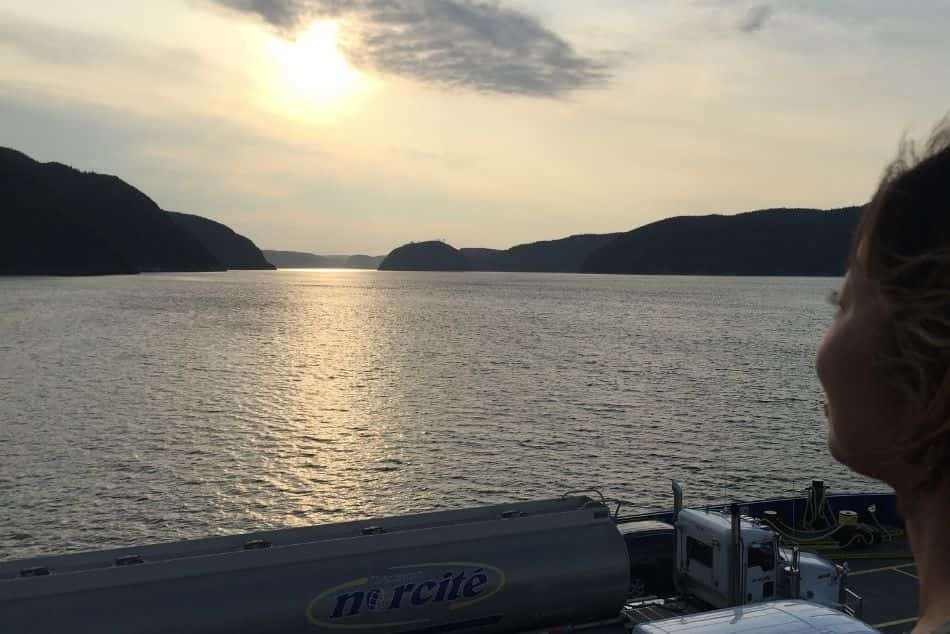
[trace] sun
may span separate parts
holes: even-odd
[[[278,72],[287,91],[296,98],[319,105],[328,106],[344,97],[355,94],[361,89],[363,82],[362,74],[347,63],[338,46],[338,23],[331,21],[317,21],[297,36],[296,41],[277,40],[272,43],[271,54],[278,67]]]

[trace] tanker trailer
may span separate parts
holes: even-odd
[[[32,633],[79,631],[132,634],[187,633],[302,633],[351,631],[386,634],[457,632],[467,634],[498,634],[559,627],[599,624],[622,633],[619,617],[630,588],[630,567],[624,539],[605,506],[584,496],[325,525],[0,563],[0,620],[3,632]]]

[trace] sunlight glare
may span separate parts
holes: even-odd
[[[362,83],[362,75],[348,64],[339,49],[337,39],[339,24],[332,21],[319,21],[314,23],[293,42],[274,41],[272,55],[278,64],[285,84],[297,98],[310,102],[328,106],[342,97],[348,96],[358,91]]]

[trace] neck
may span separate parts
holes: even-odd
[[[950,621],[950,534],[948,530],[950,526],[950,487],[945,480],[934,489],[924,492],[898,491],[899,500],[906,513],[905,523],[919,578],[919,598],[918,621],[913,634],[925,634]]]

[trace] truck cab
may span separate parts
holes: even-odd
[[[759,520],[742,516],[736,508],[730,514],[717,510],[681,509],[675,519],[676,545],[674,581],[680,593],[690,595],[716,608],[764,602],[777,598],[804,598],[815,603],[838,609],[842,609],[846,570],[815,555],[781,547],[778,535]]]

